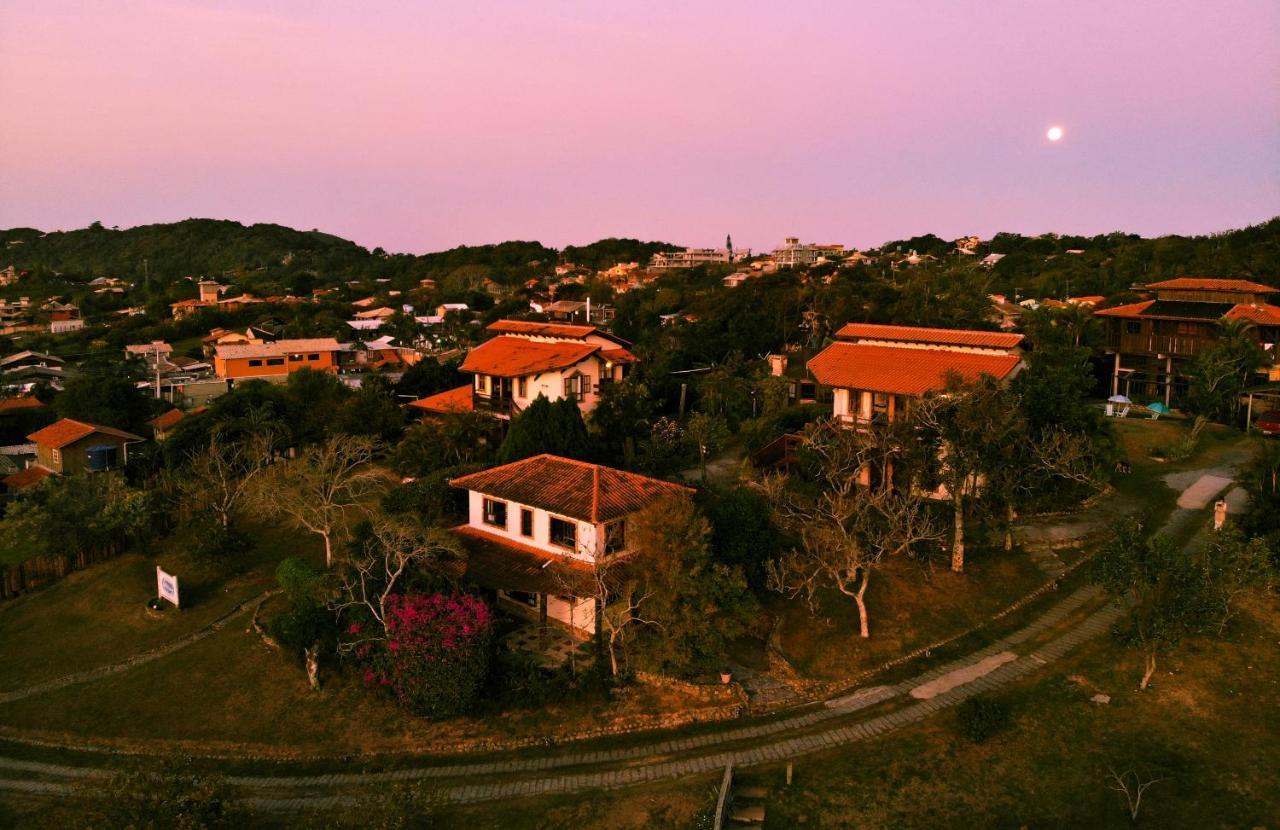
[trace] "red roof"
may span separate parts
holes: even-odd
[[[500,333],[506,333],[525,334],[576,339],[583,339],[589,335],[599,333],[595,326],[563,324],[535,321],[500,319],[488,325],[487,330]]]
[[[9,398],[0,399],[0,412],[9,412],[14,411],[44,408],[46,405],[37,398],[30,395],[25,395]]]
[[[621,348],[601,349],[600,357],[606,360],[616,363],[629,363],[638,362],[638,357],[627,349]]]
[[[594,594],[593,566],[568,556],[557,555],[465,524],[452,530],[463,542],[468,554],[465,566],[465,579],[483,587],[539,593],[563,594],[570,591],[579,596]]]
[[[836,332],[837,340],[887,340],[905,342],[1007,349],[1019,346],[1025,337],[1020,334],[995,332],[855,323],[849,323]]]
[[[983,354],[934,349],[885,346],[867,343],[835,342],[808,362],[808,369],[820,383],[828,386],[913,396],[918,396],[944,387],[948,372],[958,372],[967,383],[986,373],[1001,380],[1010,375],[1020,363],[1019,356],[1008,354]]]
[[[459,371],[504,377],[519,377],[568,368],[586,359],[600,349],[599,345],[579,342],[557,341],[536,341],[521,337],[504,335],[492,339],[472,349],[459,367]]]
[[[407,406],[433,413],[447,414],[473,411],[473,391],[471,385],[466,385],[410,402]]]
[[[1253,293],[1276,293],[1279,289],[1246,280],[1237,279],[1203,278],[1183,277],[1147,284],[1146,288],[1150,289],[1195,290],[1211,290]]]
[[[57,449],[82,439],[93,434],[104,434],[130,441],[144,441],[141,437],[113,428],[90,424],[67,418],[64,418],[26,437],[39,445]]]
[[[207,410],[207,407],[201,406],[194,409],[189,412],[174,408],[152,419],[147,422],[152,428],[158,431],[165,431],[173,427],[182,420],[191,415],[199,414]]]
[[[1256,324],[1272,326],[1280,325],[1280,306],[1267,304],[1263,305],[1238,304],[1225,314],[1223,318],[1232,320],[1239,319],[1248,321]]]
[[[542,509],[555,514],[593,523],[608,522],[638,511],[664,496],[691,491],[687,487],[611,468],[546,454],[453,479],[451,485]]]
[[[56,474],[52,471],[38,465],[33,465],[0,480],[5,486],[11,489],[20,489],[36,485],[45,479]]]
[[[1126,318],[1139,316],[1157,301],[1154,300],[1149,300],[1105,309],[1099,309],[1094,312],[1095,316],[1114,317]]]

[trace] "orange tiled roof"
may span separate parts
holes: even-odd
[[[948,371],[958,372],[965,381],[972,381],[985,373],[1001,379],[1010,375],[1021,362],[1017,355],[969,353],[944,350],[897,347],[863,343],[835,342],[808,362],[808,369],[820,383],[828,386],[904,395],[918,396],[944,387]]]
[[[1183,277],[1147,284],[1146,288],[1151,289],[1214,290],[1253,293],[1276,293],[1279,289],[1246,280],[1237,279],[1205,278]]]
[[[410,402],[408,406],[428,412],[446,414],[451,413],[470,412],[474,410],[473,401],[473,391],[471,385],[466,385]]]
[[[44,408],[46,405],[37,398],[31,395],[22,395],[22,396],[0,399],[0,412],[7,412],[32,409]]]
[[[1154,299],[1105,309],[1099,309],[1094,312],[1095,316],[1114,317],[1126,318],[1139,316],[1156,302]]]
[[[486,330],[501,333],[525,334],[576,339],[583,339],[589,335],[599,333],[595,326],[552,323],[537,321],[532,321],[501,319],[487,325]]]
[[[57,449],[96,433],[108,435],[131,441],[144,441],[141,437],[116,429],[87,423],[67,418],[64,418],[26,437],[39,445]]]
[[[1280,306],[1270,305],[1271,304],[1261,305],[1238,304],[1224,315],[1225,319],[1241,319],[1261,325],[1275,326],[1280,324]]]
[[[503,335],[485,342],[470,351],[458,369],[463,372],[474,373],[504,377],[519,377],[563,369],[574,365],[589,357],[601,348],[595,344],[563,341],[559,342],[535,341],[515,336]]]
[[[838,340],[856,340],[860,339],[891,340],[905,342],[1007,349],[1018,346],[1024,339],[1024,335],[1001,332],[994,332],[855,323],[848,323],[835,333]]]
[[[601,350],[600,357],[606,360],[616,363],[629,363],[638,362],[638,357],[627,349],[621,348],[608,348]]]
[[[170,429],[188,416],[199,414],[207,410],[207,407],[202,406],[194,409],[189,412],[174,408],[152,419],[147,422],[154,430],[163,431]]]
[[[47,478],[56,475],[53,471],[38,465],[33,465],[10,475],[1,480],[4,485],[11,489],[20,489],[36,485]]]
[[[611,468],[546,454],[453,479],[451,485],[542,509],[567,517],[594,523],[608,522],[641,510],[663,496],[691,491],[687,487]]]
[[[468,554],[465,566],[465,579],[482,587],[531,592],[563,594],[570,591],[579,596],[594,594],[593,566],[567,556],[558,556],[502,536],[465,525],[454,528],[453,532],[459,536]]]

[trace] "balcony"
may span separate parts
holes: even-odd
[[[1124,334],[1108,337],[1108,347],[1123,354],[1164,355],[1179,357],[1193,357],[1202,351],[1213,339],[1207,337],[1146,334]]]
[[[510,397],[498,397],[483,395],[473,392],[472,399],[473,411],[487,413],[501,417],[512,417],[520,411],[519,405]]]

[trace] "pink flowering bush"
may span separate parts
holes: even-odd
[[[364,663],[363,679],[366,685],[385,687],[395,695],[402,705],[414,712],[429,717],[448,717],[468,712],[477,698],[487,676],[492,654],[493,614],[482,600],[469,595],[408,594],[391,596],[387,606],[384,639],[364,643],[355,651]],[[359,636],[359,625],[348,631],[349,635]]]

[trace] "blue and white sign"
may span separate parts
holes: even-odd
[[[172,603],[175,607],[179,607],[179,586],[177,577],[166,573],[158,565],[156,569],[157,575],[157,584],[158,596]]]

